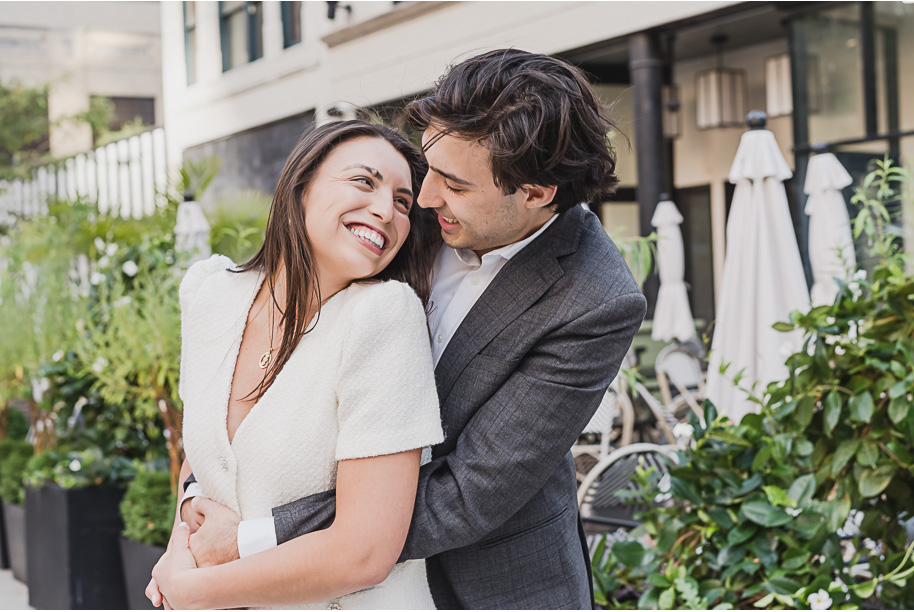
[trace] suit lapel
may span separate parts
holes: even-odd
[[[457,379],[469,362],[494,338],[519,316],[533,306],[542,296],[564,273],[556,257],[575,251],[580,235],[583,209],[578,206],[562,214],[546,231],[509,261],[496,276],[468,313],[452,337],[440,359],[435,371],[438,384],[439,397],[443,404]]]

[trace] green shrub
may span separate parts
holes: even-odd
[[[24,440],[28,433],[29,427],[28,418],[20,410],[10,407],[8,409],[6,438],[12,440]]]
[[[0,442],[0,497],[7,502],[21,506],[24,502],[24,488],[22,478],[27,463],[34,454],[33,446],[23,440],[8,439]]]
[[[120,508],[125,526],[123,534],[127,539],[151,545],[163,547],[167,545],[173,524],[176,505],[176,497],[170,486],[170,474],[166,472],[140,470],[128,486]]]

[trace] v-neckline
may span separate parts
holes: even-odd
[[[234,449],[234,444],[245,425],[263,400],[272,390],[278,382],[285,370],[278,372],[271,385],[258,400],[254,402],[250,409],[235,429],[234,435],[229,436],[228,423],[229,406],[232,398],[234,378],[237,369],[240,352],[254,302],[262,287],[266,277],[265,272],[259,271],[252,293],[245,310],[241,332],[236,340],[237,344],[234,349],[234,356],[227,384],[228,388],[227,396],[223,406],[223,425],[222,432],[230,449]],[[312,330],[321,311],[325,308],[338,296],[346,291],[350,287],[346,287],[334,294],[324,302],[319,310],[313,315],[305,328],[306,332]],[[299,339],[299,344],[304,340],[304,336]],[[298,344],[292,354],[298,349]]]

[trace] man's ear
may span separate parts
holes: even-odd
[[[550,205],[557,191],[557,186],[525,185],[522,188],[526,195],[525,206],[532,209],[537,208],[542,208]]]

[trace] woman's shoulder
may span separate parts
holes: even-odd
[[[182,280],[179,292],[182,309],[188,306],[208,279],[221,274],[232,274],[229,270],[235,268],[236,264],[228,257],[216,254],[206,259],[196,262],[189,267]]]
[[[397,313],[405,313],[413,311],[424,312],[421,300],[410,285],[396,280],[386,281],[366,281],[354,283],[346,290],[349,295],[348,304],[355,310],[387,311]]]

